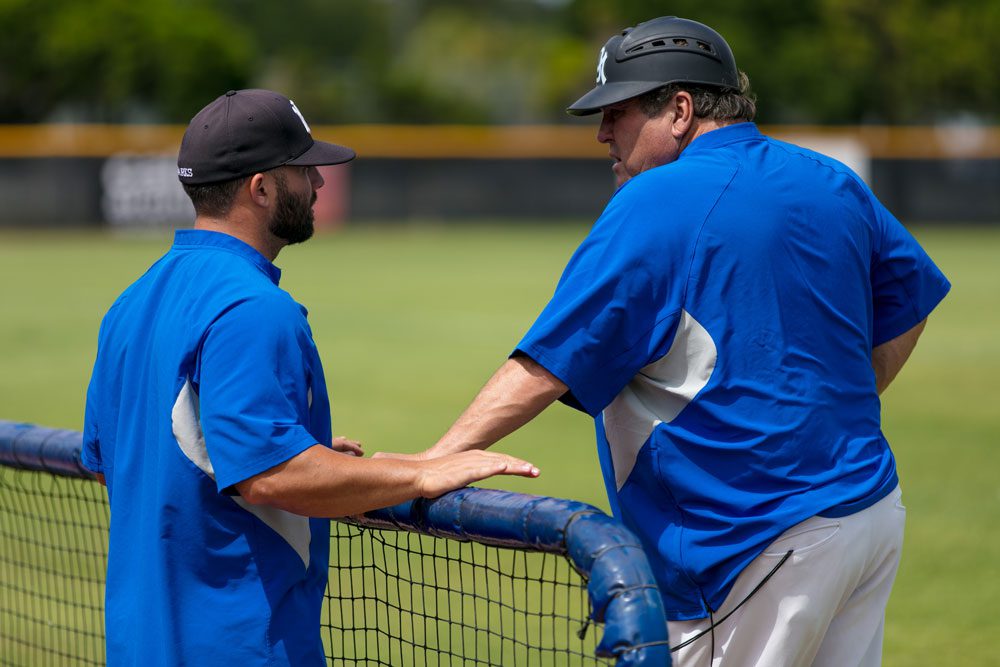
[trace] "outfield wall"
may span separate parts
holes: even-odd
[[[562,126],[477,127],[473,126],[329,126],[316,128],[316,138],[347,144],[359,151],[360,159],[345,167],[325,168],[326,185],[317,204],[317,221],[322,225],[416,218],[464,221],[480,219],[594,218],[613,190],[606,148],[595,141],[595,126],[577,124]],[[179,126],[38,125],[0,127],[0,227],[100,225],[131,228],[186,225],[194,214],[174,175],[176,147],[184,130]],[[782,127],[763,128],[766,133],[833,155],[855,169],[901,219],[914,222],[954,221],[1000,223],[1000,127]]]

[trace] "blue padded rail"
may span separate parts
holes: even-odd
[[[94,479],[94,474],[82,466],[80,458],[82,442],[82,434],[76,431],[41,427],[28,424],[0,420],[0,465],[14,468],[47,472],[61,476]]]

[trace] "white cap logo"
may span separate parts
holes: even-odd
[[[298,116],[306,130],[311,135],[311,130],[309,126],[304,117],[293,101],[289,100],[292,109],[294,113]]]
[[[596,82],[602,85],[606,83],[605,66],[607,55],[606,49],[602,47],[599,58],[599,61],[597,67],[597,73]]]

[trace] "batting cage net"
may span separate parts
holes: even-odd
[[[669,657],[663,608],[648,562],[636,538],[620,524],[592,506],[579,502],[469,487],[429,501],[419,500],[331,523],[331,564],[321,629],[329,665],[668,665]],[[81,436],[78,432],[0,421],[0,665],[104,665],[103,597],[109,517],[105,491],[80,464]]]

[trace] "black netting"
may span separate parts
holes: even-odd
[[[58,477],[43,473],[20,471],[0,466],[0,665],[104,665],[103,603],[108,523],[108,511],[104,489],[93,481]]]
[[[323,623],[328,665],[346,665],[607,665],[593,656],[600,630],[584,626],[590,609],[585,582],[562,555],[499,548],[400,531],[372,530],[335,522],[333,529],[333,554]]]
[[[584,626],[590,609],[585,582],[562,555],[506,549],[401,531],[371,529],[334,521],[332,528],[330,579],[322,619],[322,633],[329,665],[596,665],[609,663],[592,657],[601,630]],[[0,665],[104,665],[103,620],[103,589],[106,560],[108,512],[104,488],[92,481],[0,467]]]

